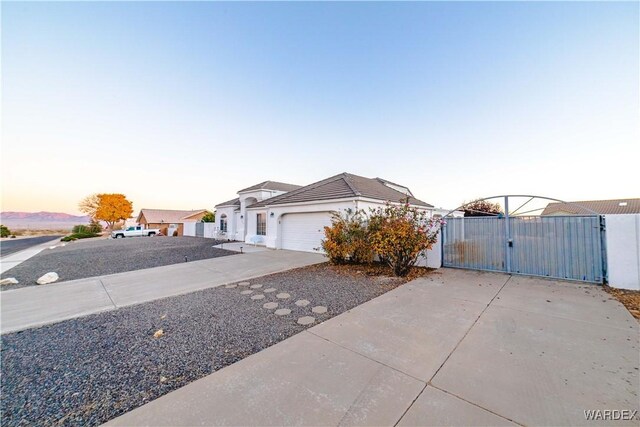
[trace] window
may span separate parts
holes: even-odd
[[[257,216],[257,227],[256,234],[259,235],[266,235],[266,214],[262,213],[258,213]]]
[[[220,217],[220,231],[223,232],[227,232],[227,216],[226,214],[222,214]]]

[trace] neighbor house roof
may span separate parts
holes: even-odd
[[[236,198],[231,200],[215,205],[216,209],[217,207],[228,206],[240,206],[240,199],[238,198]]]
[[[192,210],[174,210],[152,209],[141,209],[136,221],[139,222],[143,214],[147,223],[179,223],[190,217],[207,211],[206,209]]]
[[[636,214],[640,213],[640,198],[633,198],[631,199],[597,200],[585,201],[581,201],[561,203],[559,202],[549,203],[540,215],[546,216],[551,215],[589,215],[595,212],[599,214]]]
[[[396,202],[404,201],[408,196],[384,184],[385,181],[378,178],[368,178],[346,173],[342,173],[337,175],[300,188],[296,190],[255,203],[250,206],[251,208],[275,205],[306,202],[347,198],[358,197],[362,197],[385,201]],[[409,197],[409,203],[413,205],[428,207],[434,206],[410,196]]]
[[[273,181],[265,181],[260,183],[244,189],[238,191],[238,193],[250,191],[261,190],[281,191],[288,192],[302,187],[297,185],[279,182]]]

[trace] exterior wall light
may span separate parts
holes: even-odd
[[[275,216],[273,211],[272,213],[271,211],[270,216],[271,217],[273,218]]]

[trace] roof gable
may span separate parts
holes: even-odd
[[[282,191],[286,192],[294,190],[301,188],[301,186],[292,184],[285,183],[274,181],[264,181],[254,185],[238,191],[238,193],[260,190]]]
[[[381,180],[362,177],[347,173],[343,173],[281,195],[273,197],[251,205],[251,207],[261,207],[269,205],[274,205],[338,199],[357,197],[364,197],[383,201],[398,202],[405,200],[408,196],[386,185]],[[409,196],[409,203],[420,206],[431,207],[433,206],[413,197]]]
[[[141,209],[141,210],[137,218],[138,223],[143,216],[147,224],[148,223],[177,223],[181,222],[187,218],[206,211],[206,209],[192,210],[174,210],[152,209]]]

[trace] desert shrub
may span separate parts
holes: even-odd
[[[80,232],[75,232],[62,238],[61,237],[61,241],[66,242],[73,241],[79,239],[98,237],[100,235],[99,234],[91,232],[87,230]],[[75,226],[74,229],[76,228]]]
[[[348,209],[342,212],[337,212],[332,215],[332,225],[324,228],[325,238],[322,242],[322,247],[331,262],[335,264],[354,263],[368,263],[372,261],[373,257],[373,251],[368,238],[367,218],[364,211]]]
[[[0,237],[5,238],[3,237],[8,237],[11,235],[11,231],[5,226],[4,225],[0,225]]]
[[[92,220],[88,227],[88,231],[92,233],[96,233],[97,234],[102,233],[103,229],[102,225],[98,221]]]
[[[77,233],[84,233],[88,232],[88,226],[86,225],[75,225],[72,229],[72,233],[76,234]]]
[[[369,241],[374,251],[378,256],[381,262],[385,263],[391,268],[397,276],[405,276],[421,255],[437,241],[437,236],[440,220],[429,218],[425,211],[412,207],[407,202],[400,205],[388,204],[384,207],[372,211],[369,217],[368,231]]]

